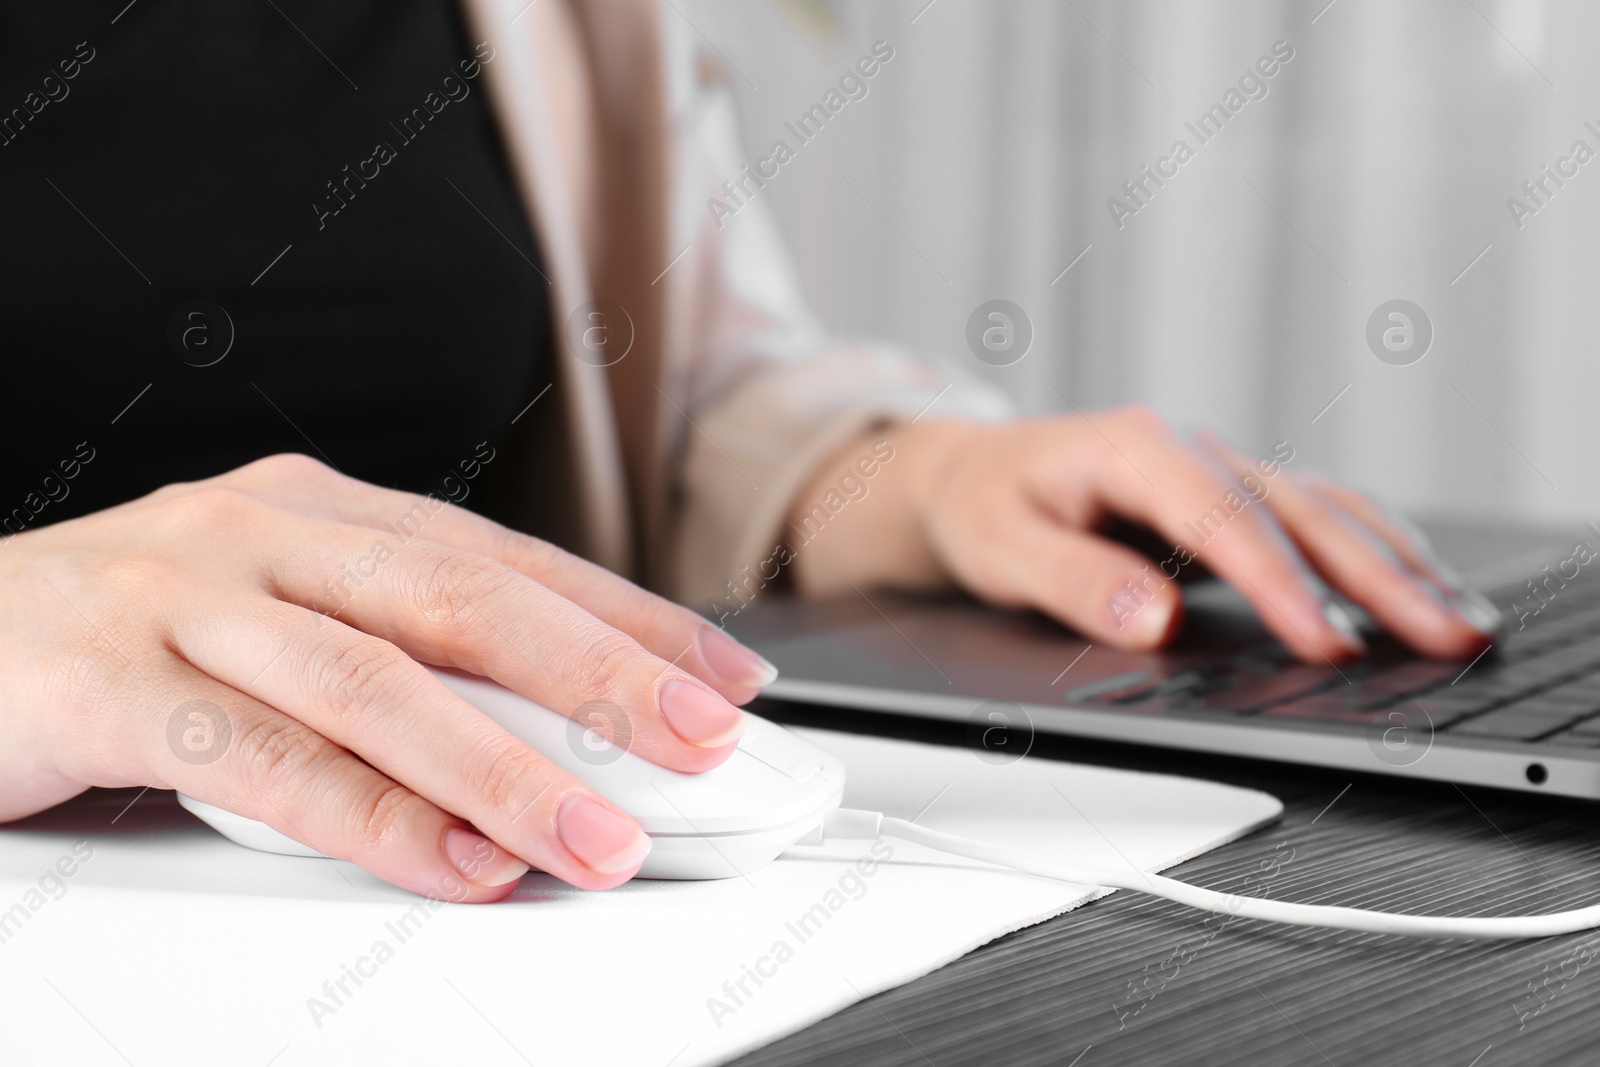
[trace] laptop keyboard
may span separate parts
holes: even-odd
[[[1277,643],[1267,643],[1230,656],[1158,670],[1137,671],[1065,692],[1064,700],[1075,705],[1157,715],[1170,712],[1302,721],[1370,728],[1392,720],[1392,714],[1426,712],[1436,733],[1570,748],[1600,749],[1600,581],[1584,582],[1581,577],[1567,584],[1519,629],[1515,616],[1489,652],[1472,663],[1410,659],[1397,649],[1380,650],[1368,659],[1336,670],[1295,662]],[[1494,598],[1497,604],[1533,603],[1524,590]]]

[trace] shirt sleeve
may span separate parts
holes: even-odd
[[[678,410],[664,412],[674,425],[670,521],[671,557],[668,594],[702,610],[726,596],[729,581],[746,586],[753,571],[770,580],[776,549],[795,540],[785,518],[824,460],[875,424],[914,418],[925,412],[995,419],[1013,414],[1013,406],[999,390],[972,376],[937,368],[892,345],[830,337],[809,308],[762,191],[744,168],[773,173],[772,148],[751,156],[741,150],[731,92],[714,77],[701,77],[679,95],[673,222],[677,247],[687,246],[669,307],[684,330],[689,359],[666,393]],[[723,182],[739,181],[744,187],[730,198]]]

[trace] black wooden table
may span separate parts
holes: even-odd
[[[1167,901],[1121,892],[990,944],[927,976],[874,997],[738,1061],[749,1066],[817,1063],[951,1067],[964,1064],[1106,1065],[1440,1064],[1469,1067],[1600,1063],[1600,932],[1527,942],[1489,943],[1409,939],[1236,920],[1226,925]],[[1167,872],[1205,886],[1295,901],[1444,914],[1516,914],[1571,908],[1600,901],[1600,805],[1487,790],[1039,736],[1030,756],[1181,774],[1259,789],[1280,797],[1287,809],[1281,823]],[[955,744],[966,743],[963,726],[767,701],[756,710],[780,721]]]

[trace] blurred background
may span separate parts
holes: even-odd
[[[1251,454],[1287,439],[1298,450],[1294,465],[1350,481],[1416,514],[1559,520],[1600,519],[1593,340],[1600,261],[1600,157],[1580,165],[1574,142],[1600,154],[1600,81],[1600,5],[1513,0],[1118,3],[1105,0],[674,0],[667,17],[721,59],[739,102],[746,158],[754,161],[823,95],[880,39],[895,55],[758,194],[780,221],[815,309],[833,331],[888,339],[983,374],[1032,412],[1149,402],[1181,425],[1208,424]],[[1030,318],[1035,335],[1028,355],[1009,367],[985,366],[967,348],[968,315],[993,297],[1015,302]],[[1405,366],[1381,360],[1367,341],[1369,317],[1395,298],[1415,303],[1435,333],[1425,356]],[[1187,129],[1280,42],[1294,52],[1207,144]],[[1135,213],[1114,218],[1109,198],[1137,207],[1122,189],[1183,139],[1195,152]],[[1576,170],[1558,189],[1543,168]]]

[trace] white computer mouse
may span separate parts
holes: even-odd
[[[507,730],[635,818],[652,840],[652,848],[639,874],[646,878],[699,880],[738,877],[760,868],[820,827],[825,813],[841,804],[845,773],[840,759],[778,725],[752,714],[737,749],[722,765],[697,775],[666,769],[609,742],[576,721],[484,678],[455,671],[430,668],[447,686]],[[263,824],[179,793],[180,804],[239,845],[285,855],[319,857],[323,855]]]

